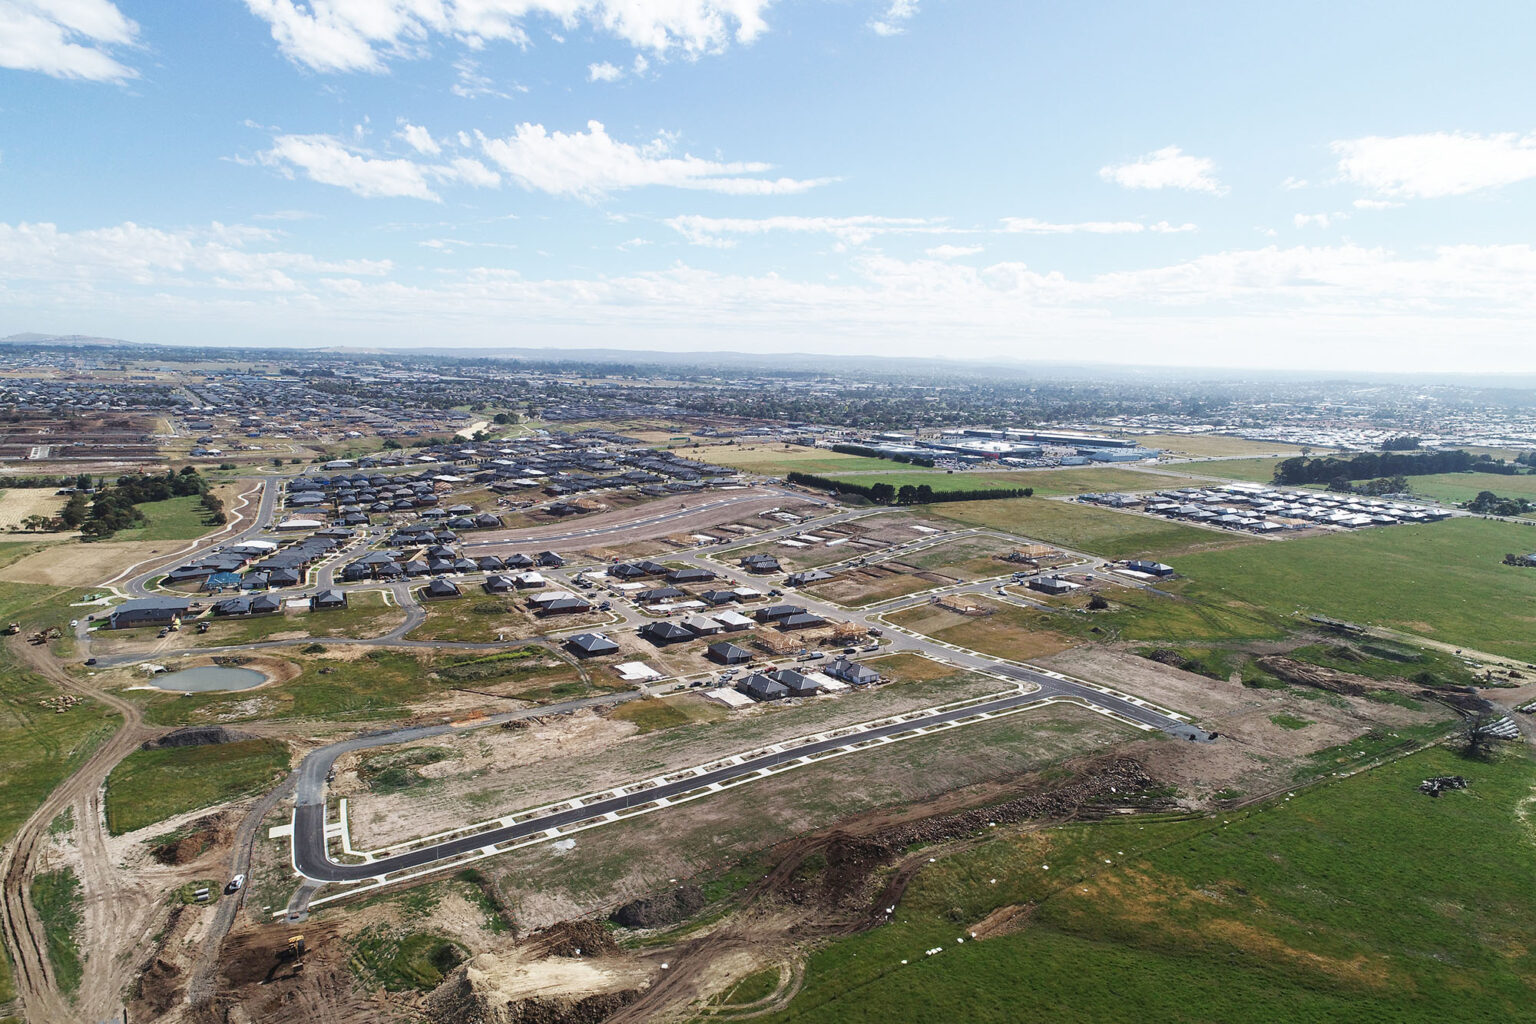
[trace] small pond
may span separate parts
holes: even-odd
[[[263,673],[254,669],[209,665],[196,667],[159,675],[152,680],[153,685],[162,689],[185,692],[214,692],[243,690],[258,686],[268,681],[268,677]]]

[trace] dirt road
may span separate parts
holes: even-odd
[[[100,796],[107,773],[141,743],[167,730],[145,725],[135,704],[94,689],[67,675],[45,648],[35,648],[15,638],[10,649],[24,665],[67,690],[80,693],[115,710],[124,723],[74,774],[57,787],[21,827],[0,865],[0,929],[15,964],[17,990],[28,1024],[59,1024],[118,1020],[123,992],[148,948],[160,908],[156,895],[119,873],[108,852]],[[59,993],[47,955],[43,927],[27,895],[37,850],[47,839],[49,823],[67,807],[73,807],[81,855],[80,880],[84,900],[79,938],[86,971],[73,1005]]]

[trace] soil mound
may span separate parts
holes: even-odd
[[[256,735],[220,726],[195,726],[176,730],[155,740],[146,741],[141,747],[147,750],[153,749],[224,744],[256,739]]]
[[[703,891],[699,886],[690,884],[678,887],[655,896],[638,899],[621,907],[613,913],[611,920],[624,927],[635,929],[651,929],[671,925],[687,918],[701,910],[706,902]]]

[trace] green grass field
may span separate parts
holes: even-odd
[[[77,933],[81,925],[83,900],[80,883],[72,868],[65,868],[36,875],[31,882],[30,899],[44,927],[46,950],[60,991],[69,996],[77,991],[83,976]]]
[[[1521,748],[1493,762],[1468,762],[1449,750],[1433,749],[1356,776],[1210,820],[1133,819],[997,837],[923,867],[899,905],[892,923],[824,947],[809,958],[805,986],[787,1009],[759,1020],[856,1024],[953,1020],[988,1024],[1033,1021],[1097,1024],[1111,1020],[1285,1024],[1350,1020],[1367,1024],[1518,1019],[1528,1013],[1531,978],[1536,975],[1536,920],[1527,910],[1536,872],[1527,810],[1536,767]],[[1437,774],[1465,774],[1470,788],[1433,801],[1415,790],[1420,779]],[[966,935],[996,910],[1019,907],[1014,929],[976,942]]]
[[[1179,468],[1189,473],[1232,480],[1268,484],[1272,483],[1275,467],[1285,459],[1276,457],[1268,458],[1236,459],[1222,459],[1210,461],[1180,464]]]
[[[1471,501],[1480,491],[1491,491],[1502,497],[1536,500],[1536,475],[1507,476],[1487,473],[1468,472],[1427,475],[1408,478],[1413,493],[1441,501],[1455,503]]]
[[[931,514],[972,526],[988,527],[1108,558],[1154,557],[1168,561],[1195,551],[1225,548],[1245,548],[1260,542],[1241,535],[1225,533],[1079,504],[1035,498],[945,503],[926,507]]]
[[[1442,642],[1536,662],[1536,571],[1500,565],[1503,554],[1536,548],[1536,531],[1516,524],[1475,519],[1459,519],[1421,526],[1403,526],[1250,545],[1229,550],[1185,555],[1176,565],[1208,600],[1224,599],[1269,609],[1273,614],[1319,613],[1360,623],[1386,626]]]
[[[287,772],[290,756],[286,743],[277,740],[258,739],[226,744],[135,751],[116,766],[107,779],[105,809],[109,832],[119,836],[180,813],[222,803],[265,790]]]
[[[135,507],[149,519],[145,525],[116,532],[110,539],[114,541],[158,541],[195,539],[215,528],[206,522],[208,514],[197,495],[144,503]]]

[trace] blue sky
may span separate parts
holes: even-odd
[[[1536,291],[1536,86],[1528,68],[1536,7],[1505,4],[1053,4],[951,0],[308,0],[0,0],[0,334],[32,330],[170,342],[438,347],[552,346],[857,353],[1291,368],[1532,371]]]

